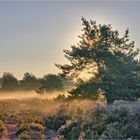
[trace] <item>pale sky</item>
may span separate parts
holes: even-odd
[[[78,36],[81,32],[82,25],[81,24],[81,18],[82,16],[89,20],[90,19],[95,20],[99,23],[112,24],[113,29],[117,29],[120,33],[124,33],[125,29],[128,27],[130,30],[130,39],[135,41],[135,46],[140,48],[140,2],[133,1],[131,2],[112,2],[114,1],[102,2],[93,1],[87,2],[73,2],[75,1],[67,2],[66,1],[60,2],[49,2],[0,2],[0,76],[5,72],[12,72],[17,78],[21,79],[25,72],[29,72],[35,74],[38,78],[48,73],[57,73],[58,69],[54,65],[55,63],[64,64],[65,62],[64,56],[63,49],[70,49],[70,46],[75,44],[78,40]]]

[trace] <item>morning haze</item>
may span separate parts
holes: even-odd
[[[74,2],[36,1],[21,2],[0,2],[0,139],[3,140],[55,140],[68,140],[121,139],[131,140],[136,139],[140,140],[140,63],[139,54],[140,42],[139,38],[140,30],[140,2],[112,2],[114,1],[102,2],[93,1]]]
[[[38,77],[40,77],[47,73],[58,73],[58,69],[54,65],[54,63],[60,63],[62,64],[66,61],[64,57],[63,50],[65,48],[69,49],[71,45],[76,44],[78,39],[77,35],[81,34],[81,18],[82,16],[86,18],[95,20],[99,23],[112,24],[112,28],[119,30],[122,34],[128,26],[130,30],[130,39],[135,41],[136,47],[139,47],[140,42],[139,37],[140,30],[139,26],[140,20],[140,7],[140,2],[76,2],[45,2],[0,2],[0,63],[1,67],[0,71],[0,75],[7,71],[13,73],[16,77],[21,79],[25,72],[29,72],[34,74]]]

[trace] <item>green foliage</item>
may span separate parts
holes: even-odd
[[[75,98],[87,99],[85,98],[89,99],[93,99],[95,100],[100,99],[100,94],[98,93],[101,93],[99,89],[98,90],[99,86],[98,88],[99,84],[99,82],[97,81],[87,81],[89,82],[85,82],[81,84],[81,82],[78,86],[77,84],[77,88],[73,89],[70,91],[69,92],[71,96],[70,97],[74,99]]]
[[[118,139],[123,139],[124,137],[123,133],[121,132],[123,131],[120,131],[122,128],[123,127],[122,124],[121,124],[117,122],[113,122],[115,123],[111,123],[106,126],[106,130],[104,131],[100,137],[100,138],[105,139],[115,139],[113,138]]]
[[[33,75],[29,73],[25,73],[22,80],[20,82],[20,89],[23,90],[34,90],[38,88],[39,88],[40,84],[37,78]]]
[[[58,132],[60,136],[64,136],[64,137],[66,140],[71,139],[78,139],[80,135],[80,134],[82,131],[82,129],[80,125],[82,125],[76,121],[75,121],[73,122],[72,122],[68,125],[64,126],[66,127],[59,128]]]
[[[50,117],[46,117],[44,120],[45,126],[50,129],[52,129],[53,117],[49,116]]]
[[[1,121],[5,121],[5,119],[6,119],[8,115],[4,112],[5,113],[1,113],[0,115],[0,119]]]
[[[70,64],[62,65],[55,65],[62,70],[61,75],[75,79],[79,79],[80,74],[82,71],[86,71],[93,75],[87,80],[89,81],[79,80],[83,82],[76,83],[76,88],[70,91],[70,95],[74,97],[93,98],[99,98],[98,94],[103,93],[106,98],[107,102],[110,103],[114,102],[114,100],[135,100],[140,97],[140,74],[139,76],[140,68],[140,62],[136,59],[139,53],[139,49],[135,50],[133,40],[131,43],[129,40],[129,30],[127,29],[121,38],[118,31],[112,29],[111,25],[104,25],[98,24],[94,21],[88,21],[82,17],[83,33],[80,37],[81,40],[79,41],[78,45],[71,47],[71,50],[64,50],[65,54],[65,57],[69,60]]]
[[[39,93],[43,93],[46,92],[46,93],[50,91],[60,91],[64,89],[64,86],[60,77],[54,74],[47,74],[49,75],[45,75],[42,79],[40,79],[41,86],[38,90],[37,92]]]
[[[126,139],[130,138],[135,139],[139,139],[140,137],[140,133],[139,129],[140,123],[137,122],[136,119],[137,118],[134,112],[129,108],[122,108],[110,110],[106,111],[108,110],[102,108],[100,109],[99,107],[94,113],[92,118],[90,122],[84,124],[85,139]]]
[[[63,125],[65,124],[67,119],[68,119],[68,116],[61,114],[57,114],[57,115],[53,117],[49,117],[45,118],[44,122],[45,120],[45,126],[50,129],[57,130]]]
[[[9,91],[17,89],[18,85],[18,82],[16,78],[14,77],[12,73],[5,72],[2,77],[1,80],[2,78],[1,90],[8,91]]]
[[[34,90],[38,93],[46,93],[52,91],[62,91],[71,89],[71,88],[73,85],[72,81],[69,77],[69,79],[53,74],[48,74],[46,75],[42,78],[36,78],[34,75],[27,72],[24,75],[22,80],[17,80],[12,73],[5,72],[1,78],[0,79],[0,90],[3,91],[9,91],[24,90],[22,91]]]
[[[0,139],[5,129],[5,127],[3,121],[0,120]]]
[[[60,127],[61,126],[65,124],[67,119],[69,118],[65,115],[59,115],[55,117],[52,124],[52,128],[55,130],[58,130]]]
[[[79,126],[75,127],[73,127],[68,133],[66,136],[66,140],[69,140],[78,139],[81,131],[81,127]]]

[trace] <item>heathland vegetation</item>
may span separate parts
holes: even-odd
[[[43,98],[36,98],[17,100],[19,99],[7,100],[0,100],[0,135],[1,139],[44,139],[71,140],[75,139],[79,140],[94,139],[140,139],[140,100],[139,102],[140,94],[140,70],[139,49],[135,49],[134,42],[129,40],[129,30],[124,31],[126,32],[121,37],[118,31],[112,29],[111,25],[98,24],[94,21],[88,21],[82,17],[83,34],[79,36],[80,40],[77,45],[71,46],[71,50],[64,50],[66,59],[67,58],[70,63],[62,65],[56,63],[56,66],[62,71],[58,74],[48,74],[41,78],[37,78],[33,74],[25,73],[22,80],[18,80],[12,73],[4,73],[0,80],[1,89],[0,87],[1,95],[7,92],[11,92],[12,97],[12,92],[19,91],[24,91],[27,95],[29,91],[34,91],[41,96],[48,93],[50,97],[53,92],[63,93],[51,99]]]

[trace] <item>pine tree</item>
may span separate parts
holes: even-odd
[[[96,21],[88,21],[82,17],[83,33],[80,37],[79,35],[80,40],[77,45],[71,46],[71,50],[64,50],[65,54],[65,57],[69,60],[70,64],[61,65],[57,64],[57,67],[62,70],[61,75],[75,78],[78,78],[80,72],[86,69],[86,71],[92,73],[92,77],[87,81],[79,82],[76,86],[70,93],[72,97],[89,98],[99,98],[100,92],[104,95],[108,103],[112,103],[115,100],[135,100],[140,97],[140,63],[137,58],[139,54],[139,49],[135,49],[134,45],[134,41],[130,42],[129,39],[129,30],[127,29],[121,38],[118,31],[112,29],[111,25],[106,25],[96,24]]]

